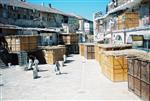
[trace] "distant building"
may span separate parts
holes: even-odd
[[[91,36],[93,36],[93,21],[91,21],[80,16],[75,14],[70,14],[76,17],[77,19],[78,17],[79,23],[79,27],[77,31],[75,32],[79,34],[80,34],[80,41],[83,42],[88,42],[89,39],[85,38],[90,35]],[[92,40],[93,42],[93,39]]]
[[[80,20],[77,16],[65,13],[54,8],[53,8],[51,4],[50,3],[48,7],[44,5],[44,3],[41,5],[29,4],[31,3],[26,2],[26,0],[0,0],[0,31],[1,35],[23,34],[27,34],[32,35],[30,34],[44,35],[42,40],[48,40],[48,37],[45,37],[45,35],[48,35],[51,40],[51,32],[52,33],[58,34],[57,35],[52,34],[53,35],[54,35],[53,38],[57,36],[58,36],[59,33],[68,33],[68,34],[72,33],[76,33],[79,29],[79,24]],[[56,39],[54,43],[50,40],[49,39],[48,43],[49,45],[52,44],[56,43]],[[86,29],[87,33],[90,32],[90,29]],[[44,44],[42,43],[41,43],[42,45]]]

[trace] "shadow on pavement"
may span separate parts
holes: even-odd
[[[63,73],[62,73],[59,75],[65,74],[69,74],[65,72]]]
[[[49,70],[47,70],[39,70],[39,72],[45,72]]]
[[[74,61],[75,60],[66,60],[65,64],[66,63],[70,63]]]

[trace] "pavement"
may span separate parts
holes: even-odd
[[[56,75],[54,70],[54,66],[52,65],[39,65],[40,71],[38,74],[41,77],[37,79],[33,79],[33,72],[31,71],[24,71],[22,67],[17,66],[13,66],[10,68],[4,69],[0,69],[0,83],[1,93],[0,99],[1,101],[10,100],[123,100],[128,101],[126,100],[135,101],[140,100],[140,98],[135,95],[131,92],[128,91],[128,87],[127,82],[119,82],[115,83],[107,79],[101,72],[99,64],[94,60],[87,60],[82,57],[79,55],[70,55],[67,59],[67,61],[61,69],[62,74],[60,75]]]

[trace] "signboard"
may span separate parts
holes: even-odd
[[[143,46],[144,36],[142,35],[134,35],[132,36],[133,46]]]
[[[143,41],[144,40],[144,36],[142,35],[133,35],[132,38],[133,41]]]

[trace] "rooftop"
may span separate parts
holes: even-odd
[[[12,6],[19,7],[27,9],[36,10],[44,12],[53,13],[67,16],[72,16],[70,15],[69,15],[61,11],[51,7],[48,7],[40,5],[33,4],[26,2],[24,2],[16,0],[0,0],[0,4],[4,4]]]

